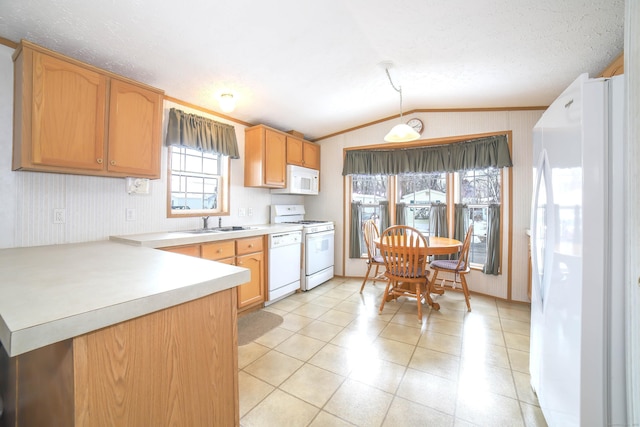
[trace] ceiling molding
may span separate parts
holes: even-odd
[[[623,52],[604,70],[603,70],[599,77],[612,77],[616,75],[624,74],[624,52]]]
[[[463,112],[477,112],[500,111],[516,111],[539,110],[546,110],[549,106],[532,106],[528,107],[501,107],[479,108],[462,108],[440,109],[416,109],[405,112],[402,116],[407,116],[416,113],[440,113],[445,112],[449,113],[454,112],[458,113]],[[376,124],[395,119],[401,116],[398,114],[370,122],[317,138],[311,141],[316,142],[339,135],[357,130]]]
[[[8,39],[1,37],[0,38],[0,44],[3,45],[7,46],[11,48],[16,49],[18,45],[19,44],[15,42],[9,39]]]

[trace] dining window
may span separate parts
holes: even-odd
[[[424,235],[450,237],[462,240],[468,226],[473,224],[474,228],[470,251],[470,261],[473,268],[484,269],[487,259],[487,254],[493,249],[489,247],[488,231],[493,214],[497,210],[499,218],[502,208],[502,190],[503,170],[498,168],[486,168],[452,173],[441,172],[435,173],[416,173],[391,176],[351,175],[351,198],[359,210],[360,219],[359,230],[366,219],[374,219],[380,231],[391,225],[398,224],[409,225],[422,231]],[[362,233],[359,233],[361,251],[352,252],[352,256],[367,256]],[[395,216],[388,214],[389,204],[395,207]],[[455,231],[459,224],[463,224],[461,231]],[[499,219],[493,226],[500,227]],[[384,220],[385,214],[389,216],[388,222]]]
[[[484,266],[487,256],[487,232],[490,212],[489,212],[491,205],[501,205],[501,191],[502,173],[501,169],[493,168],[485,168],[476,170],[462,171],[457,174],[457,179],[459,191],[459,202],[467,206],[468,223],[474,226],[469,255],[470,264],[478,266]]]
[[[388,202],[388,177],[380,175],[354,175],[352,178],[351,192],[352,198],[352,202],[356,204],[359,211],[360,221],[360,230],[362,230],[364,222],[371,219],[375,221],[377,227],[380,231],[386,224],[383,218]],[[363,235],[359,232],[360,246],[359,255],[366,257],[367,253]]]

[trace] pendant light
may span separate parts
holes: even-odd
[[[388,62],[383,64],[389,81],[394,90],[399,93],[400,103],[400,124],[395,125],[384,138],[384,141],[389,142],[407,142],[417,140],[421,135],[413,129],[413,128],[402,122],[403,113],[402,108],[402,89],[401,85],[395,86],[392,80],[389,72],[389,68],[392,64]]]

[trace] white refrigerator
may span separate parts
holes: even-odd
[[[537,395],[542,411],[549,426],[626,426],[624,343],[623,254],[623,161],[622,152],[624,109],[624,75],[606,79],[590,79],[584,73],[567,88],[543,115],[533,130],[534,187],[531,218],[532,284],[530,351],[531,384]]]

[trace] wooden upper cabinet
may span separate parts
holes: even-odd
[[[100,74],[36,51],[24,51],[23,55],[27,56],[22,63],[23,71],[21,75],[16,74],[16,86],[19,78],[23,89],[21,103],[22,108],[15,111],[14,119],[18,120],[22,117],[22,124],[16,123],[16,134],[22,134],[22,143],[18,142],[15,155],[21,154],[19,159],[14,158],[20,165],[37,169],[50,167],[63,169],[68,168],[90,171],[100,171],[104,168],[105,115],[107,78]]]
[[[284,188],[286,183],[286,135],[276,130],[261,125],[245,129],[245,150],[244,183],[245,187]]]
[[[116,79],[112,79],[110,88],[108,154],[108,170],[125,174],[129,176],[139,176],[160,177],[160,145],[161,137],[160,133],[162,118],[162,94]]]
[[[311,168],[318,170],[320,169],[320,146],[316,144],[290,136],[287,136],[287,164],[291,164]]]
[[[15,72],[13,169],[89,175],[160,178],[160,157],[162,106],[163,92],[159,90],[126,79],[59,54],[23,40],[14,54],[14,67]]]

